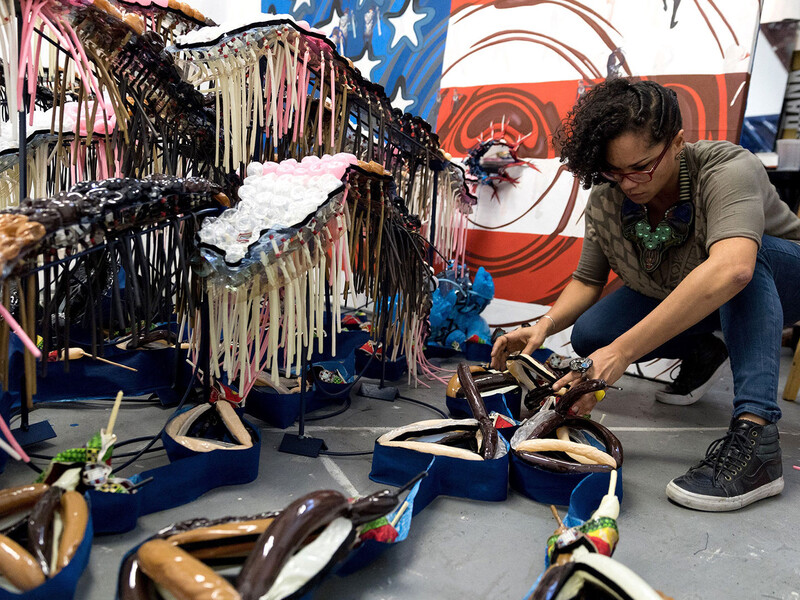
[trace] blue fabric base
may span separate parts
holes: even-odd
[[[357,350],[355,354],[356,370],[359,374],[363,372],[363,377],[374,379],[381,379],[383,372],[382,362],[376,357],[370,362],[370,356],[364,352]],[[406,371],[407,367],[406,356],[401,356],[396,361],[386,360],[384,379],[388,381],[394,381],[400,379]]]
[[[90,498],[86,497],[90,508],[88,521],[84,536],[69,564],[51,578],[46,580],[41,586],[27,592],[19,594],[0,588],[0,600],[73,600],[78,581],[86,568],[89,560],[93,536],[92,506]]]
[[[300,415],[300,393],[290,394],[279,394],[272,387],[252,387],[245,403],[245,412],[275,427],[284,429],[293,425]],[[318,365],[330,370],[337,370],[348,379],[356,376],[357,367],[354,350],[365,343],[370,337],[366,331],[343,331],[337,334],[336,356],[334,356],[329,338],[325,336],[322,351],[315,350],[311,360],[311,367]],[[350,384],[334,384],[317,382],[312,390],[306,392],[306,414],[333,404],[341,404],[348,398],[351,388]],[[279,351],[279,364],[283,364],[283,357]]]
[[[167,465],[145,471],[131,478],[134,483],[153,477],[153,481],[146,484],[133,494],[118,494],[90,491],[95,532],[99,534],[122,533],[134,529],[139,516],[187,504],[212,489],[223,486],[244,484],[255,480],[258,474],[260,451],[260,435],[249,422],[242,420],[253,438],[253,447],[242,450],[216,450],[205,453],[196,453],[181,445],[165,434],[162,439],[171,463]]]
[[[465,349],[464,353],[466,360],[487,363],[491,361],[491,354],[492,344],[469,342],[469,341],[465,343]]]
[[[288,394],[277,393],[273,388],[265,387],[254,387],[249,394],[245,403],[245,412],[275,427],[283,429],[290,427],[299,417],[301,408],[300,393]],[[327,397],[322,394],[315,394],[313,389],[305,391],[306,414],[334,403],[341,403],[342,399]]]
[[[110,345],[105,347],[104,358],[137,369],[136,372],[106,364],[88,357],[69,362],[69,371],[65,372],[66,365],[63,361],[48,363],[46,377],[37,379],[37,393],[34,398],[34,402],[80,399],[114,398],[119,390],[123,390],[126,396],[132,396],[156,393],[163,389],[170,389],[175,382],[176,350],[172,348],[149,350],[124,351]],[[184,361],[186,351],[181,351],[180,367],[183,371],[183,382],[188,382],[191,372]]]
[[[564,506],[570,504],[574,492],[581,490],[587,497],[581,501],[580,506],[592,507],[590,513],[594,510],[602,497],[606,493],[608,485],[608,473],[579,474],[557,473],[544,470],[529,464],[512,453],[510,461],[510,486],[514,489],[532,500],[546,504],[552,504]],[[617,496],[622,500],[622,470],[618,468]],[[594,492],[599,492],[596,480],[605,481],[605,486],[599,496],[595,497]],[[591,477],[593,483],[587,483],[585,487],[580,484]]]
[[[332,350],[332,346],[330,342],[329,336],[325,336],[323,343],[323,348],[322,352],[318,352],[318,346],[316,346],[311,360],[312,364],[322,361],[335,359],[338,360],[353,356],[356,349],[368,341],[370,336],[368,332],[361,330],[344,330],[336,334],[337,345],[335,356]]]
[[[598,507],[602,499],[608,492],[610,481],[610,473],[593,473],[582,480],[575,488],[570,497],[568,512],[563,521],[567,527],[577,526],[587,521]],[[623,498],[622,469],[618,469],[615,493],[621,505]]]
[[[372,467],[369,477],[376,482],[400,487],[422,471],[429,470],[425,494],[416,501],[419,511],[438,495],[445,495],[485,501],[502,501],[507,498],[509,454],[501,458],[485,461],[472,461],[443,456],[436,456],[404,448],[383,446],[375,442]]]
[[[366,540],[353,551],[348,557],[334,572],[340,576],[347,576],[369,565],[386,551],[394,545],[403,541],[407,538],[410,531],[413,516],[419,513],[430,501],[435,496],[431,496],[429,487],[435,484],[426,477],[414,485],[405,498],[386,518],[390,523],[398,511],[402,510],[402,505],[409,504],[395,526],[399,536],[392,542],[382,542],[371,539]]]
[[[601,500],[608,491],[610,480],[610,473],[593,473],[584,478],[574,489],[571,495],[567,514],[563,519],[564,525],[569,528],[580,526],[590,518],[592,514],[599,506]],[[621,471],[619,469],[615,493],[621,504],[623,495]],[[527,600],[534,592],[546,570],[546,567],[522,599]],[[547,548],[545,543],[543,550],[545,566],[547,564]]]
[[[522,394],[521,389],[503,394],[495,394],[484,396],[483,399],[487,413],[491,414],[493,412],[510,417],[516,420],[520,420],[521,398]],[[473,418],[472,411],[466,398],[452,398],[448,396],[446,399],[446,404],[449,412],[455,419],[468,418]]]

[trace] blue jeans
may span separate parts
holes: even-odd
[[[639,360],[646,361],[656,358],[683,358],[701,335],[721,329],[730,357],[734,383],[734,417],[749,412],[772,422],[777,422],[782,414],[777,401],[782,328],[800,320],[800,244],[764,234],[751,281],[743,290],[716,311]],[[575,323],[572,333],[573,350],[579,355],[585,356],[610,343],[650,313],[661,302],[624,287],[603,298],[583,314]]]

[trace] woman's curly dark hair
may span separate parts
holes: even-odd
[[[560,159],[588,190],[592,184],[608,182],[598,174],[609,167],[605,160],[607,143],[625,132],[649,132],[652,144],[657,144],[675,136],[682,126],[682,120],[676,93],[652,81],[642,81],[626,78],[617,78],[601,83],[584,94],[563,121],[553,137],[553,145],[560,154]]]

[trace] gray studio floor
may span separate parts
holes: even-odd
[[[621,539],[615,557],[674,599],[800,599],[800,471],[792,467],[800,464],[800,406],[781,401],[784,416],[780,426],[786,487],[782,495],[733,513],[711,514],[688,511],[667,502],[664,485],[703,455],[708,444],[728,427],[732,386],[729,372],[693,407],[671,407],[654,403],[653,392],[657,384],[625,376],[620,382],[625,391],[611,393],[597,414],[606,413],[604,424],[617,434],[624,446],[624,499],[619,523]],[[555,527],[548,506],[537,504],[511,491],[505,503],[487,503],[440,497],[414,519],[408,539],[387,551],[368,568],[348,577],[328,579],[318,590],[317,599],[391,600],[485,598],[521,599],[541,571],[544,543]],[[192,504],[140,518],[137,529],[124,535],[98,537],[93,545],[90,563],[80,582],[76,598],[83,600],[108,600],[114,597],[119,561],[125,551],[164,526],[189,517],[241,515],[281,508],[299,496],[317,489],[333,488],[349,494],[366,494],[382,488],[369,480],[370,456],[309,458],[279,453],[277,449],[285,431],[264,427],[259,479],[248,485],[214,490]],[[349,412],[310,425],[307,434],[323,438],[332,451],[372,450],[374,439],[386,429],[438,416],[422,406],[399,400],[391,403],[354,396]],[[59,438],[39,445],[34,451],[48,453],[82,443],[108,419],[111,403],[90,402],[84,408],[46,407],[37,409],[33,420],[50,419]],[[152,434],[160,428],[170,411],[151,405],[123,405],[115,432],[122,438]],[[435,384],[429,389],[400,387],[403,394],[445,408],[443,384]],[[31,481],[31,470],[13,463],[0,478],[3,487]],[[141,461],[136,470],[159,466],[165,459],[157,454]],[[781,387],[791,362],[790,350],[784,349]]]

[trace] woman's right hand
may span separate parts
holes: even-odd
[[[491,367],[495,369],[502,370],[506,370],[506,359],[508,355],[514,352],[521,352],[526,354],[530,354],[541,346],[547,336],[546,330],[538,324],[532,326],[519,328],[496,339],[491,352]]]

